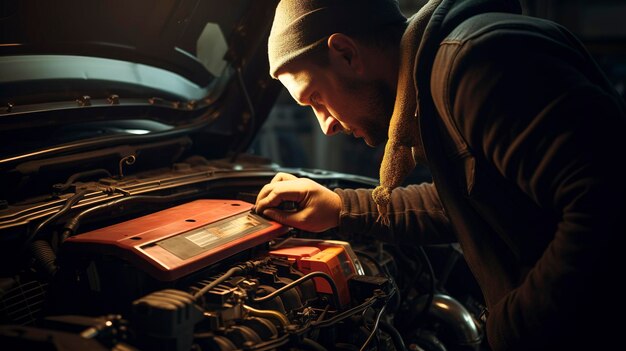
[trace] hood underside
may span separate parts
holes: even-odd
[[[91,1],[79,3],[70,0],[50,2],[28,1],[5,1],[0,9],[0,135],[4,142],[0,149],[0,179],[11,188],[47,170],[66,175],[112,164],[130,155],[155,153],[151,166],[167,166],[179,159],[193,155],[214,159],[243,152],[267,116],[280,90],[280,84],[269,76],[266,49],[268,35],[276,0],[202,1],[198,0],[164,1]],[[106,159],[108,163],[98,164],[98,157]],[[169,150],[162,158],[157,155],[164,150]]]

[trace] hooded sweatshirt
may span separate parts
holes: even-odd
[[[419,44],[403,42],[403,46],[417,49],[400,53],[415,58],[401,61],[397,98],[415,102],[413,113],[393,113],[388,142],[398,141],[395,129],[408,133],[412,142],[399,144],[409,147],[414,158],[411,162],[426,162],[432,174],[433,183],[399,187],[403,175],[385,183],[385,160],[381,169],[381,187],[389,187],[389,199],[384,203],[388,222],[378,220],[380,204],[372,200],[372,190],[335,189],[342,199],[339,231],[355,235],[370,235],[395,243],[427,244],[456,241],[461,245],[465,259],[481,289],[488,309],[486,328],[487,341],[493,350],[566,350],[599,349],[620,343],[620,326],[607,321],[624,313],[624,306],[609,296],[623,296],[624,290],[618,281],[626,265],[619,258],[626,233],[625,221],[620,218],[626,210],[626,172],[614,164],[623,159],[624,147],[620,141],[626,130],[624,104],[582,44],[564,28],[552,22],[520,15],[520,8],[516,1],[496,0],[443,0],[429,16],[413,17],[428,22],[419,38],[408,35],[403,40],[418,40]],[[395,152],[387,145],[385,159],[393,158]],[[403,103],[395,103],[405,110],[412,111]],[[411,84],[400,84],[407,78]]]

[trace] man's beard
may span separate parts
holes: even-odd
[[[354,81],[346,84],[346,88],[350,90],[356,97],[360,101],[366,105],[367,115],[357,116],[360,123],[360,128],[365,142],[368,146],[375,147],[385,142],[388,137],[388,129],[395,101],[395,91],[382,80],[378,80],[370,82],[358,82]],[[348,130],[347,134],[352,134]]]

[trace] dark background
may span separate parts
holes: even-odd
[[[363,141],[341,134],[328,137],[322,134],[312,110],[296,105],[287,92],[283,90],[268,119],[249,150],[253,153],[268,157],[280,165],[288,167],[317,168],[378,178],[378,171],[383,152],[384,145],[374,148],[368,147]],[[580,38],[598,62],[621,95],[626,99],[626,0],[521,0],[523,14],[552,20],[565,26]],[[427,1],[423,0],[400,0],[401,8],[407,17],[414,13]],[[429,180],[429,174],[425,168],[418,166],[410,180]]]

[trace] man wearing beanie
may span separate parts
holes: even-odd
[[[298,103],[312,107],[325,135],[347,132],[373,146],[387,141],[380,171],[380,185],[375,189],[328,189],[308,179],[280,173],[260,191],[255,206],[256,211],[289,226],[317,233],[334,227],[341,233],[373,237],[394,243],[415,245],[458,242],[469,266],[481,288],[487,309],[486,338],[492,350],[597,350],[620,344],[620,320],[624,311],[620,279],[626,264],[618,258],[626,231],[626,223],[621,217],[626,211],[626,171],[614,163],[623,161],[625,148],[620,140],[626,133],[626,107],[580,42],[564,28],[555,23],[522,15],[516,0],[431,0],[409,19],[402,17],[395,0],[281,0],[278,4],[268,43],[270,76],[279,79]],[[403,180],[418,162],[428,167],[434,182],[403,186]],[[299,210],[286,212],[277,208],[282,201],[296,201]]]

